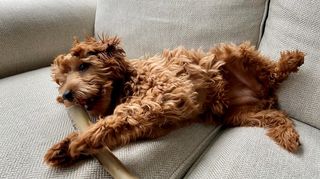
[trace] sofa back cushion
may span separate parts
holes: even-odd
[[[279,51],[287,49],[300,49],[306,53],[305,63],[297,74],[292,74],[288,80],[284,83],[283,83],[279,92],[279,99],[281,108],[287,111],[291,116],[314,126],[320,128],[320,56],[320,1],[281,0],[271,0],[269,10],[268,17],[266,22],[265,31],[260,46],[261,50],[275,59],[279,58]]]
[[[71,47],[73,36],[79,36],[81,37],[93,34],[94,23],[96,3],[95,0],[91,1],[81,0],[72,0],[68,1],[62,0],[43,0],[39,1],[31,0],[0,0],[0,77],[1,78],[45,66],[48,66],[56,55],[63,53]]]
[[[147,54],[152,55],[161,51],[165,48],[173,48],[180,45],[190,48],[197,48],[202,47],[206,49],[213,46],[213,44],[220,42],[233,42],[238,43],[249,39],[254,44],[258,43],[260,31],[260,26],[264,15],[264,11],[266,4],[265,0],[257,0],[253,1],[243,0],[230,0],[226,1],[216,0],[177,0],[171,1],[145,0],[137,2],[132,0],[98,0],[96,17],[95,34],[100,36],[103,32],[108,35],[117,35],[122,38],[126,52],[129,58],[136,58]]]

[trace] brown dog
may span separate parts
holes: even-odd
[[[115,37],[98,39],[88,38],[83,42],[76,42],[68,54],[58,56],[54,61],[52,67],[52,77],[59,86],[59,91],[61,95],[56,99],[67,106],[71,104],[80,104],[86,108],[90,115],[100,119],[89,130],[81,134],[73,132],[62,141],[54,145],[45,156],[46,163],[52,166],[66,166],[86,156],[93,154],[105,145],[112,148],[127,144],[138,139],[155,138],[168,134],[172,130],[195,122],[216,123],[221,123],[227,126],[254,126],[267,128],[267,135],[273,139],[279,145],[291,152],[297,151],[299,146],[299,136],[294,127],[293,123],[285,113],[277,109],[277,99],[275,92],[281,82],[287,78],[290,72],[296,72],[298,68],[304,61],[304,53],[297,51],[288,51],[281,53],[280,61],[272,61],[263,56],[248,43],[244,43],[238,46],[231,44],[222,44],[212,49],[206,53],[201,50],[190,50],[180,47],[170,51],[165,49],[162,54],[140,60],[130,60],[126,59],[124,50],[119,46],[119,39]]]

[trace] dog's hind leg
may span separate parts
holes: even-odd
[[[255,112],[243,112],[243,110],[239,110],[239,112],[235,112],[231,113],[223,120],[227,126],[235,126],[258,127],[262,127],[267,128],[267,135],[275,141],[279,145],[291,152],[296,152],[298,149],[300,144],[299,139],[299,135],[294,128],[294,124],[290,119],[284,112],[277,110],[270,109],[268,110],[263,110]]]
[[[281,52],[281,58],[277,61],[272,60],[264,56],[253,46],[252,47],[248,41],[239,45],[229,44],[221,44],[215,48],[210,51],[215,55],[217,59],[225,62],[226,71],[233,72],[235,76],[242,77],[246,77],[242,80],[241,78],[238,79],[249,86],[259,86],[258,83],[262,84],[263,87],[269,89],[271,88],[276,89],[280,83],[288,77],[289,73],[297,71],[299,66],[303,65],[304,59],[304,53],[299,51],[289,51]]]
[[[304,62],[304,53],[297,50],[295,51],[285,51],[281,52],[279,61],[278,62],[276,65],[276,67],[274,70],[274,77],[278,83],[282,82],[283,80],[287,79],[287,78],[291,72],[296,72],[298,71],[298,67],[302,65]]]

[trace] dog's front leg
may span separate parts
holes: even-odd
[[[107,146],[111,149],[127,144],[140,138],[153,138],[164,135],[169,132],[172,127],[161,120],[162,117],[161,114],[156,112],[158,110],[143,107],[138,104],[129,104],[131,105],[122,104],[116,108],[114,114],[101,119],[96,123],[88,130],[80,135],[74,140],[70,143],[69,150],[71,156],[76,158],[82,154],[87,155],[95,154],[98,150],[105,146]]]
[[[69,150],[71,156],[75,157],[75,158],[81,154],[94,154],[99,149],[105,146],[107,146],[112,149],[119,146],[126,144],[133,140],[134,140],[140,136],[142,136],[145,130],[141,125],[141,127],[130,124],[129,122],[120,118],[116,116],[110,116],[103,119],[101,119],[95,124],[87,131],[82,134],[80,134],[78,138],[70,143]]]
[[[155,120],[150,120],[145,114],[139,106],[133,110],[134,112],[132,113],[128,111],[124,112],[124,111],[116,113],[113,115],[102,118],[96,123],[91,126],[88,130],[82,133],[77,133],[75,132],[71,134],[63,140],[50,148],[45,156],[44,160],[48,165],[57,167],[57,166],[61,167],[68,166],[87,156],[89,156],[97,153],[98,150],[105,146],[109,147],[111,149],[124,145],[139,138],[152,138],[160,136],[165,134],[169,132],[166,128],[162,130],[151,130],[155,124]]]
[[[77,137],[68,138],[67,143],[63,143],[63,150],[59,150],[60,152],[54,152],[55,155],[49,157],[54,158],[60,155],[67,156],[66,160],[75,161],[82,156],[87,156],[96,154],[98,150],[106,146],[112,149],[129,143],[138,139],[156,138],[167,134],[173,129],[187,125],[193,122],[192,117],[198,114],[199,110],[193,100],[183,96],[190,93],[179,93],[179,100],[175,100],[178,96],[170,93],[165,95],[167,100],[162,103],[154,102],[154,99],[147,98],[147,99],[136,98],[126,103],[121,104],[116,107],[112,115],[101,118],[98,122],[94,124],[86,131],[76,136]],[[59,161],[53,164],[53,166],[60,166],[64,164]],[[69,163],[68,162],[60,160],[65,163]]]

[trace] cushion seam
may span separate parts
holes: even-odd
[[[266,0],[265,5],[263,16],[261,20],[259,34],[257,45],[257,47],[259,47],[264,33],[265,25],[267,20],[269,9],[270,0]]]
[[[177,178],[177,176],[181,173],[179,173],[182,168],[183,170],[183,168],[186,164],[187,163],[198,155],[199,154],[195,151],[199,151],[204,147],[208,146],[210,143],[210,139],[212,139],[217,132],[218,131],[220,130],[221,126],[217,126],[217,127],[213,129],[207,137],[198,144],[198,148],[197,146],[193,151],[192,149],[191,155],[187,156],[176,168],[172,173],[169,178]]]

